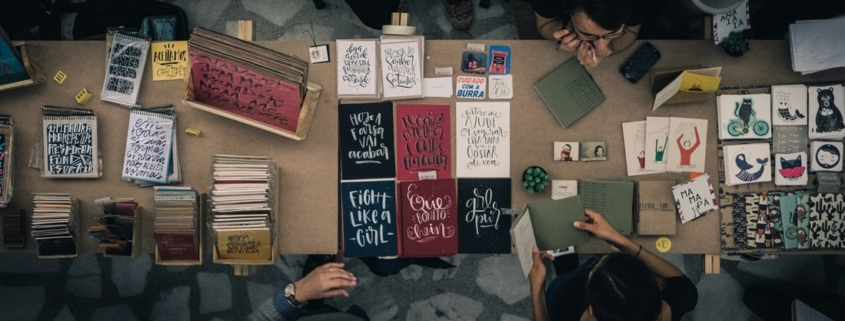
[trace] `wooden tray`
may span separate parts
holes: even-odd
[[[0,91],[29,86],[45,82],[45,79],[40,64],[40,54],[38,46],[20,41],[12,43],[20,52],[23,59],[24,67],[31,79],[22,80],[17,82],[0,85]]]

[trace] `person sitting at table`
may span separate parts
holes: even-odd
[[[621,252],[594,258],[568,272],[560,274],[545,288],[546,268],[542,259],[555,259],[546,253],[533,249],[533,266],[529,273],[530,288],[535,320],[585,320],[606,321],[621,320],[654,321],[677,321],[696,306],[698,294],[694,285],[678,268],[622,235],[606,221],[602,214],[586,209],[587,222],[575,222],[574,227],[586,231],[618,248]]]
[[[559,41],[559,49],[577,53],[577,57],[582,64],[589,67],[595,67],[606,57],[629,48],[636,39],[643,21],[653,6],[658,1],[652,0],[531,0],[531,4],[535,14],[537,30],[546,39]]]

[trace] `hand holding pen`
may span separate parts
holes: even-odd
[[[553,34],[556,39],[556,50],[563,49],[563,50],[571,52],[576,50],[582,41],[578,39],[576,34],[571,30],[564,25],[561,29]]]

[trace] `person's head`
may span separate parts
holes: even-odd
[[[662,295],[655,276],[644,262],[629,254],[621,253],[612,253],[602,258],[588,276],[586,294],[590,312],[597,321],[656,321],[662,309]]]
[[[596,146],[594,150],[594,155],[597,157],[603,157],[604,155],[604,149],[603,147],[599,145],[600,146]]]
[[[566,11],[570,14],[571,20],[571,25],[577,34],[579,39],[591,41],[602,39],[610,39],[620,36],[625,32],[625,23],[630,17],[635,1],[625,0],[566,0],[564,3]]]
[[[569,144],[565,144],[562,149],[562,150],[567,152],[571,151],[571,145]]]
[[[478,63],[474,55],[473,54],[469,54],[467,60],[466,67],[469,69],[473,69],[477,68],[478,64]]]
[[[839,163],[840,159],[840,153],[838,149],[834,146],[830,144],[825,144],[819,148],[819,149],[816,153],[816,160],[821,167],[827,169],[835,167]]]
[[[689,140],[685,140],[683,143],[684,148],[685,147],[687,147],[691,146],[691,142]]]

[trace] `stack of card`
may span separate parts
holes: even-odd
[[[771,96],[768,94],[751,94],[747,95],[720,95],[717,99],[717,110],[719,122],[719,138],[724,140],[737,139],[767,139],[772,137]]]
[[[42,138],[43,154],[42,177],[57,178],[95,178],[101,176],[101,162],[99,158],[97,132],[97,117],[93,111],[89,109],[69,107],[42,106]]]
[[[200,249],[200,232],[198,192],[190,187],[156,186],[154,194],[155,208],[154,229],[158,256],[163,261],[198,261]]]
[[[4,246],[8,248],[21,248],[25,246],[24,227],[24,222],[25,210],[19,209],[0,209],[0,217],[2,220],[0,226],[2,226],[3,242]]]
[[[724,157],[725,183],[730,186],[761,182],[768,182],[772,180],[772,164],[769,143],[727,145],[723,147]]]
[[[843,114],[845,114],[845,90],[842,85],[829,85],[831,86],[808,87],[809,139],[842,139],[845,135],[845,123],[843,123]]]
[[[101,206],[104,214],[94,217],[100,225],[88,227],[88,236],[99,241],[99,247],[103,249],[106,255],[121,256],[132,256],[134,230],[136,221],[135,221],[138,204],[135,200],[130,198],[114,200],[108,197],[95,200],[95,203]]]
[[[271,228],[273,224],[275,162],[267,157],[249,156],[215,155],[212,169],[214,182],[211,191],[211,226],[216,238],[217,256],[222,259],[249,260],[268,260],[272,258]]]
[[[706,173],[690,181],[672,187],[672,190],[681,223],[686,223],[706,214],[708,212],[718,209],[716,198],[710,179],[709,175]]]
[[[0,115],[0,207],[6,207],[11,200],[13,195],[13,187],[12,182],[13,174],[13,158],[12,148],[14,145],[13,137],[14,131],[14,124],[10,116],[6,115]]]
[[[148,109],[141,109],[133,108],[130,115],[122,174],[123,179],[134,180],[139,186],[148,186],[181,182],[181,169],[179,164],[177,138],[177,129],[175,111],[172,105]]]
[[[76,211],[75,200],[67,194],[49,193],[41,193],[39,194],[32,194],[33,208],[32,229],[32,235],[35,240],[38,250],[39,257],[62,256],[74,256],[77,254],[76,233]]]
[[[139,92],[142,81],[146,61],[150,45],[150,41],[144,38],[117,32],[114,36],[108,57],[108,62],[103,86],[100,99],[129,107],[137,106]]]
[[[704,119],[697,119],[674,117],[647,117],[644,130],[641,123],[631,123],[623,124],[623,131],[626,149],[626,161],[630,176],[644,174],[668,172],[704,172],[705,168],[708,120]]]

